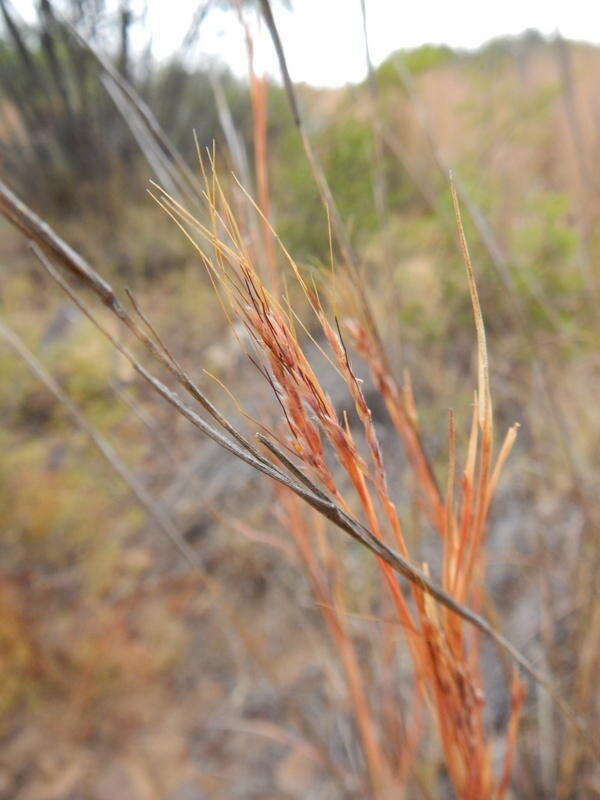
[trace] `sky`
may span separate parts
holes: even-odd
[[[519,34],[530,27],[550,36],[558,30],[567,38],[600,42],[600,3],[596,0],[503,0],[497,3],[478,0],[421,0],[410,2],[395,0],[366,0],[369,40],[373,62],[377,65],[396,49],[415,47],[425,43],[445,43],[455,47],[475,48],[494,37],[509,34]],[[285,49],[292,79],[322,86],[335,86],[362,80],[366,71],[360,0],[294,0],[291,13],[274,1],[273,8]],[[239,76],[246,74],[247,64],[242,34],[235,14],[216,9],[206,18],[200,33],[196,53],[219,57]],[[148,0],[147,22],[153,32],[153,50],[158,57],[163,57],[177,50],[199,0]],[[256,13],[247,13],[255,33],[256,69],[277,76],[278,72],[274,53],[265,30],[257,32]]]
[[[494,37],[520,33],[531,27],[549,36],[558,31],[567,38],[600,42],[600,3],[596,0],[503,0],[496,2],[481,0],[366,0],[369,40],[373,62],[378,64],[398,48],[413,48],[425,43],[444,43],[454,47],[475,48]],[[276,0],[272,0],[276,19],[284,45],[292,78],[319,86],[337,86],[362,80],[366,72],[360,0],[293,0],[293,11],[288,11]],[[129,0],[139,21],[134,40],[141,46],[151,34],[153,51],[157,58],[163,59],[178,51],[200,0]],[[235,13],[218,9],[210,12],[202,25],[193,57],[196,62],[209,58],[218,58],[228,64],[235,74],[241,77],[247,73],[247,63],[243,35]],[[278,77],[278,71],[274,53],[265,30],[259,30],[256,13],[248,12],[247,17],[255,38],[255,62],[257,70]],[[31,18],[35,0],[13,0],[12,4],[26,17]],[[109,8],[118,6],[118,0],[109,0]]]

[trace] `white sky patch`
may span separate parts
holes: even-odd
[[[595,0],[505,0],[501,2],[483,2],[479,0],[420,0],[411,3],[398,0],[366,0],[372,60],[377,64],[398,48],[413,48],[426,43],[447,44],[453,47],[475,48],[494,37],[520,33],[530,27],[550,36],[558,30],[567,38],[600,43],[600,4]],[[320,86],[335,86],[364,79],[366,71],[360,0],[294,0],[291,12],[273,0],[274,12],[283,42],[293,80]],[[153,53],[162,60],[178,52],[195,11],[203,0],[132,0],[131,5],[139,21],[134,32],[136,45],[142,47],[151,36]],[[193,63],[201,63],[206,59],[217,58],[228,65],[238,77],[246,76],[247,64],[243,35],[235,12],[213,9],[203,22],[193,54]],[[277,63],[265,29],[258,24],[256,12],[246,11],[255,39],[255,62],[257,70],[278,77]],[[33,16],[34,0],[13,0],[13,6],[29,19]],[[118,8],[118,0],[108,0],[108,8]]]
[[[373,60],[377,65],[398,48],[412,48],[427,43],[444,43],[454,47],[475,48],[494,37],[520,33],[531,27],[547,35],[560,31],[566,38],[600,42],[600,5],[594,0],[505,0],[499,3],[489,3],[478,0],[421,0],[411,3],[394,0],[366,0],[370,47]],[[293,80],[320,86],[335,86],[362,80],[366,72],[360,0],[294,0],[291,13],[274,0],[273,7]],[[247,63],[243,37],[235,13],[214,10],[206,18],[201,29],[195,53],[196,58],[215,57],[227,63],[237,76],[246,75]],[[176,51],[182,40],[198,0],[178,0],[174,5],[164,0],[149,0],[147,20],[153,32],[153,51],[160,59]],[[256,69],[278,77],[277,63],[264,24],[260,31],[256,13],[247,11],[246,16],[254,32]]]

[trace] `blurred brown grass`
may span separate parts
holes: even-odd
[[[1,465],[5,562],[2,580],[3,757],[0,786],[7,797],[162,797],[189,791],[213,797],[364,797],[365,760],[372,785],[393,775],[396,787],[405,782],[407,796],[452,796],[448,774],[459,796],[489,796],[492,777],[501,783],[506,737],[516,749],[509,792],[518,797],[592,797],[598,790],[597,768],[577,737],[569,735],[541,692],[529,685],[518,737],[515,728],[518,691],[508,698],[509,671],[473,637],[458,635],[451,618],[422,602],[410,607],[427,630],[435,656],[416,650],[441,731],[437,738],[411,689],[415,677],[395,614],[403,599],[387,599],[377,568],[292,501],[271,493],[242,468],[234,468],[160,405],[81,317],[71,318],[33,270],[30,254],[7,229],[2,242],[4,314],[152,491],[164,501],[216,585],[216,600],[206,595],[194,574],[182,574],[174,554],[154,538],[123,484],[97,460],[82,437],[9,352],[1,352],[4,457]],[[507,295],[469,218],[466,222],[487,323],[496,418],[505,430],[516,417],[523,427],[490,517],[486,556],[474,546],[471,596],[556,682],[578,712],[597,725],[598,618],[596,481],[598,432],[594,387],[598,372],[594,277],[597,247],[598,194],[591,167],[597,154],[595,79],[599,57],[595,47],[569,45],[570,81],[553,45],[522,42],[511,49],[454,59],[412,77],[439,155],[454,169],[493,229],[518,294]],[[370,363],[373,374],[357,365],[348,372],[339,332],[307,314],[302,290],[279,263],[285,289],[283,308],[337,419],[343,440],[377,436],[388,471],[389,500],[401,509],[406,548],[457,592],[448,546],[466,523],[451,522],[452,471],[448,469],[447,406],[454,406],[458,432],[468,427],[472,397],[472,325],[447,190],[410,96],[383,71],[377,81],[382,122],[403,156],[406,201],[390,192],[384,224],[393,259],[385,259],[380,232],[354,224],[353,241],[368,277],[368,294],[394,369],[390,379],[364,326],[343,327],[343,319],[358,314],[353,292],[339,273],[331,294],[327,247],[296,261],[310,294],[331,301],[343,335]],[[114,225],[85,214],[54,220],[58,229],[121,287],[126,282],[179,361],[220,406],[230,403],[221,388],[201,372],[216,373],[248,412],[273,428],[279,409],[241,354],[249,344],[238,327],[224,318],[191,253],[159,208],[117,199]],[[332,93],[301,93],[309,130],[343,120],[369,121],[372,103],[361,87]],[[270,217],[276,227],[302,212],[298,184],[289,183],[281,130],[269,130]],[[350,414],[348,397],[319,351],[328,342],[360,411]],[[315,145],[333,186],[343,193],[326,140]],[[475,744],[455,752],[456,729],[475,720]],[[345,499],[360,484],[360,470],[343,479],[331,473]],[[418,406],[428,468],[411,436]],[[149,429],[108,385],[113,380],[151,424]],[[468,438],[457,437],[456,465],[469,462]],[[224,624],[214,610],[221,596],[235,615]],[[225,171],[221,178],[237,204],[244,199]],[[514,320],[515,301],[522,308],[530,338]],[[401,456],[385,405],[409,456]],[[404,367],[415,386],[395,387]],[[355,452],[364,464],[370,451],[360,443]],[[468,542],[483,544],[483,527]],[[314,596],[299,576],[302,563]],[[483,685],[486,710],[475,701]],[[367,482],[377,496],[377,472]],[[465,703],[463,680],[473,701]]]

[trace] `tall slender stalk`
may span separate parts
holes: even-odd
[[[456,599],[401,553],[383,541],[383,527],[396,528],[395,513],[388,500],[369,412],[349,362],[345,347],[318,305],[314,307],[330,345],[335,360],[354,398],[373,460],[372,482],[385,509],[384,521],[378,519],[365,478],[364,466],[347,425],[342,426],[301,350],[279,302],[275,301],[261,284],[233,221],[216,177],[205,186],[208,203],[225,202],[218,216],[222,225],[225,221],[234,249],[192,217],[195,232],[201,234],[219,254],[214,264],[196,244],[204,265],[220,279],[220,269],[233,270],[227,294],[233,302],[238,292],[242,317],[262,342],[280,387],[288,387],[289,397],[286,417],[301,449],[295,454],[302,457],[302,441],[311,447],[305,452],[311,472],[317,469],[317,480],[287,456],[273,438],[260,438],[282,467],[266,457],[216,409],[178,363],[152,327],[148,335],[118,299],[112,287],[6,187],[0,182],[0,212],[40,246],[34,250],[44,267],[149,385],[188,421],[229,452],[295,494],[335,526],[373,553],[378,559],[401,620],[407,621],[404,597],[392,574],[397,572],[409,581],[420,612],[435,621],[437,603],[471,625],[492,639],[502,649],[551,695],[559,708],[578,730],[585,730],[584,724],[576,718],[555,687],[504,637],[486,619]],[[145,348],[212,417],[216,426],[207,422],[136,360],[129,349],[108,332],[49,262],[46,254],[83,282],[126,327]],[[320,455],[319,436],[302,403],[307,402],[329,438],[358,495],[367,520],[367,527],[349,511]],[[191,216],[172,199],[164,196],[161,202],[185,232]],[[480,477],[475,516],[483,523],[489,504],[489,484]],[[440,642],[428,651],[432,670],[443,653]],[[394,535],[397,543],[402,542],[400,529]]]

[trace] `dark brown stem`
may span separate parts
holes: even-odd
[[[482,617],[450,596],[421,571],[380,540],[366,527],[347,513],[335,503],[303,473],[299,482],[299,468],[292,469],[295,480],[266,458],[229,422],[216,409],[182,371],[136,324],[117,299],[111,286],[99,276],[88,263],[57,236],[52,229],[20,201],[0,181],[0,211],[33,241],[32,248],[44,267],[70,297],[77,306],[96,326],[111,343],[132,365],[137,373],[183,416],[215,442],[244,462],[293,492],[335,525],[388,564],[398,573],[450,610],[485,634],[504,650],[540,685],[546,689],[566,718],[574,724],[580,732],[586,731],[583,724],[561,697],[555,686],[543,675],[499,632]],[[117,339],[103,327],[48,260],[46,253],[83,281],[102,301],[136,336],[160,363],[166,366],[188,392],[203,405],[217,423],[233,437],[233,441],[207,422],[181,400],[178,395],[149,373]],[[270,442],[270,450],[280,458],[276,447]],[[288,466],[291,462],[285,457],[283,464]]]

